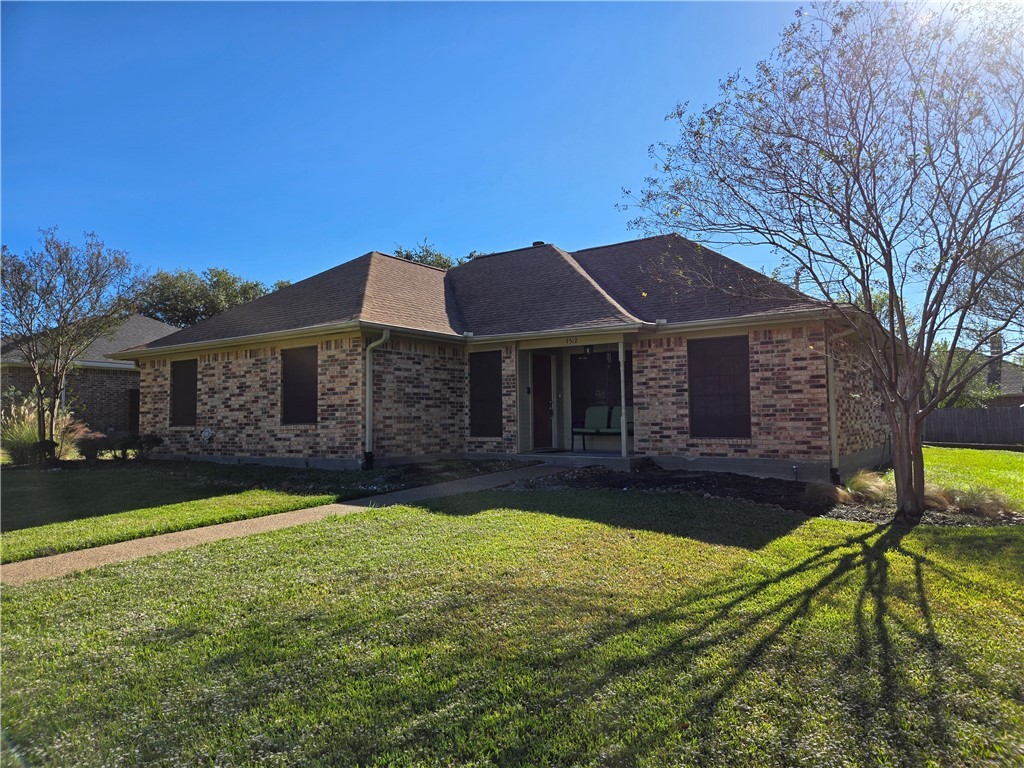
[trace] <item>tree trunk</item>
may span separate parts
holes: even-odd
[[[46,439],[46,420],[45,397],[41,386],[36,386],[35,391],[36,417],[37,425],[37,438],[40,443]]]
[[[58,396],[55,394],[51,401],[51,407],[49,413],[49,444],[50,448],[47,451],[47,459],[51,461],[56,461],[56,443],[55,426],[57,414],[58,402]]]
[[[924,510],[924,475],[921,422],[916,413],[909,413],[909,408],[895,413],[895,427],[893,431],[893,453],[897,508],[896,519],[914,523],[919,522]]]

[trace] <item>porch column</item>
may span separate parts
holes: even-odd
[[[620,387],[620,427],[621,457],[626,458],[628,454],[628,446],[627,423],[625,399],[625,352],[624,341],[619,340],[618,345],[619,371]]]

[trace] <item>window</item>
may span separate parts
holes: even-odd
[[[195,426],[197,417],[197,381],[198,363],[196,359],[171,362],[171,415],[170,422],[171,426]]]
[[[317,346],[305,347],[282,350],[282,424],[312,424],[317,422],[318,374]]]
[[[690,433],[691,437],[748,438],[751,434],[749,356],[748,340],[745,336],[693,340],[687,341],[690,417]]]
[[[502,390],[501,351],[470,353],[469,357],[470,397],[470,437],[500,437],[502,433]]]

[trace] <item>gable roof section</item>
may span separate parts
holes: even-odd
[[[820,308],[822,304],[801,293],[718,253],[675,234],[669,234],[577,251],[572,255],[585,271],[628,311],[643,321],[653,323],[662,318],[673,324]]]
[[[639,325],[639,321],[620,306],[565,252],[550,245],[544,245],[479,257],[449,271],[447,275],[467,330],[478,336],[539,332],[575,328],[583,329],[610,326]]]
[[[445,306],[444,271],[376,252],[370,253],[251,301],[146,345],[142,349],[196,344],[359,321],[379,323],[444,334],[460,335],[456,313]]]

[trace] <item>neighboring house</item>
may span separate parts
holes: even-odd
[[[998,386],[999,393],[987,404],[991,407],[1017,407],[1024,406],[1024,367],[1004,359],[1000,360],[991,361],[987,371],[987,384]]]
[[[511,456],[555,452],[567,460],[627,467],[642,456],[670,466],[822,479],[882,460],[888,432],[870,376],[857,367],[827,310],[811,299],[675,234],[567,253],[549,244],[478,257],[448,272],[373,252],[178,332],[116,355],[141,367],[141,430],[163,436],[162,455],[345,468],[439,457]]]
[[[91,345],[75,360],[69,376],[64,397],[76,416],[94,430],[108,432],[138,432],[139,390],[140,373],[138,367],[130,361],[111,359],[108,354],[133,346],[149,343],[180,329],[168,324],[139,315],[132,315],[110,335],[100,338]],[[0,351],[1,385],[5,392],[11,387],[24,395],[31,391],[35,382],[31,370],[18,350],[12,348],[9,341],[5,341]]]

